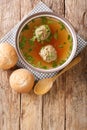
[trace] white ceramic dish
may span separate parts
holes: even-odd
[[[69,21],[62,17],[57,15],[57,14],[50,12],[39,12],[41,13],[37,13],[31,16],[30,16],[23,21],[19,27],[16,34],[16,40],[15,38],[16,42],[16,46],[18,55],[21,59],[23,63],[24,63],[28,66],[36,71],[42,72],[46,73],[51,72],[59,71],[69,64],[72,60],[76,52],[77,46],[77,39],[75,31],[73,27],[70,23]],[[49,69],[47,69],[37,68],[28,63],[22,55],[19,47],[19,37],[22,30],[25,25],[32,20],[39,17],[43,17],[41,16],[46,16],[51,17],[60,21],[67,27],[65,28],[69,28],[68,29],[71,34],[73,41],[73,45],[71,53],[69,57],[64,64],[61,65],[55,68]]]

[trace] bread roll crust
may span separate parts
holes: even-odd
[[[0,69],[4,69],[4,70],[12,68],[17,62],[18,61],[18,57],[16,51],[14,47],[8,43],[4,43],[0,44]]]
[[[16,70],[11,74],[9,79],[11,88],[20,93],[25,93],[29,92],[32,88],[34,84],[34,75],[29,71],[25,69],[19,69],[17,70]]]

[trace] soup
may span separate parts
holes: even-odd
[[[73,44],[73,41],[71,35],[69,31],[66,27],[62,22],[50,17],[41,17],[39,18],[33,19],[33,20],[25,25],[20,34],[19,41],[19,47],[22,54],[26,61],[33,66],[39,68],[45,69],[49,69],[54,68],[63,64],[64,64],[69,57],[71,53]],[[42,55],[40,55],[46,51],[42,51],[45,47],[45,50],[54,50],[54,51],[48,53],[53,54],[49,57],[46,57],[46,58]],[[45,56],[47,56],[48,52],[47,51]],[[51,46],[49,47],[53,49],[49,49],[48,45],[49,46]],[[48,58],[48,60],[45,59]],[[44,34],[42,33],[45,32]],[[54,54],[55,51],[55,56]],[[44,30],[41,30],[42,29]],[[44,35],[41,35],[42,34]]]

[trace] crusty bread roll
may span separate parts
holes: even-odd
[[[29,92],[32,88],[34,84],[34,75],[29,71],[25,69],[17,69],[19,70],[15,70],[10,76],[9,80],[11,88],[20,93],[25,93]]]
[[[8,43],[4,43],[0,44],[0,69],[4,69],[4,70],[12,68],[17,62],[18,61],[18,57],[16,51],[13,46]]]

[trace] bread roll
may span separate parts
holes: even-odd
[[[19,70],[15,70],[10,76],[9,80],[11,88],[20,93],[25,93],[29,92],[32,88],[34,84],[34,75],[29,71],[25,69],[17,69]]]
[[[18,61],[18,57],[16,51],[13,46],[8,43],[4,43],[0,44],[0,69],[4,69],[4,70],[12,68],[17,62]]]

